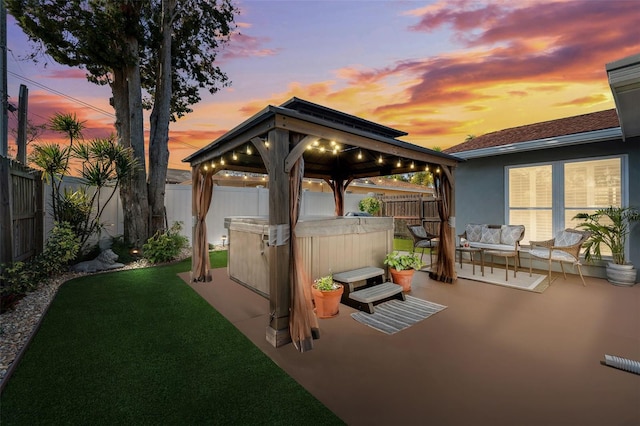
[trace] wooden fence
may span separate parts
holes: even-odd
[[[381,196],[382,206],[381,215],[394,217],[394,233],[396,237],[411,238],[406,226],[407,225],[421,224],[429,232],[438,236],[439,232],[440,220],[437,209],[437,200],[430,195],[416,194],[414,195],[407,195],[385,196]]]
[[[4,263],[27,260],[42,251],[43,247],[44,212],[43,186],[40,172],[29,168],[8,158],[0,157],[0,263]]]

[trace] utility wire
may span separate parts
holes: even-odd
[[[8,70],[7,69],[7,73],[17,78],[27,82],[43,89],[52,93],[63,97],[93,110],[97,112],[108,116],[111,118],[115,118],[114,114],[88,103],[56,90],[49,87],[36,81],[23,76]]]

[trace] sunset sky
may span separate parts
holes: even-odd
[[[193,106],[194,112],[170,126],[170,168],[189,168],[181,160],[271,103],[276,106],[294,96],[410,133],[401,140],[430,148],[444,148],[463,142],[467,135],[477,135],[516,126],[614,108],[604,64],[640,52],[640,8],[637,0],[533,1],[378,1],[368,0],[302,1],[245,0],[237,2],[241,13],[236,19],[239,32],[219,56],[219,65],[233,83],[213,96],[204,91],[202,102]],[[60,66],[45,57],[37,64],[22,58],[32,49],[12,16],[8,16],[8,87],[11,104],[17,106],[20,83],[29,87],[29,119],[35,123],[45,122],[54,112],[75,112],[86,124],[85,138],[104,137],[113,132],[113,109],[109,106],[110,89],[88,83],[83,70]],[[43,134],[36,143],[55,140],[52,134]],[[17,115],[9,112],[9,127],[15,126]],[[10,150],[15,148],[15,135],[9,134]]]

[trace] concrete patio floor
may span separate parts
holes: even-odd
[[[640,361],[640,285],[628,288],[614,286],[602,279],[586,277],[586,288],[577,275],[558,276],[544,293],[540,294],[461,279],[450,285],[430,280],[426,272],[416,272],[410,295],[448,306],[448,308],[413,326],[394,335],[386,335],[351,319],[352,308],[342,305],[338,317],[320,320],[321,336],[312,351],[300,353],[291,345],[276,349],[264,340],[268,319],[268,300],[229,279],[225,268],[215,269],[213,282],[189,284],[205,299],[251,340],[278,365],[349,425],[640,425],[640,376],[599,364],[607,354]]]

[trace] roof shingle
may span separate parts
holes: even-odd
[[[618,127],[620,126],[617,114],[615,109],[602,111],[526,125],[502,130],[479,136],[460,144],[448,148],[443,151],[450,154],[506,145],[549,138]]]

